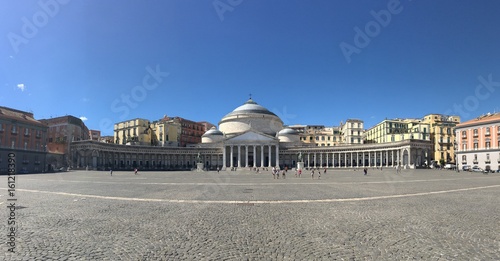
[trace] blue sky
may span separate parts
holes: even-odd
[[[456,114],[467,120],[482,114],[500,110],[500,66],[499,1],[367,1],[274,1],[224,0],[196,1],[192,0],[106,1],[41,0],[37,1],[6,1],[0,10],[0,87],[0,105],[33,112],[38,119],[67,115],[82,117],[89,128],[102,130],[104,134],[112,134],[112,123],[134,118],[159,119],[164,115],[178,116],[197,121],[208,121],[216,124],[226,114],[246,101],[251,93],[254,100],[279,115],[286,124],[318,124],[333,126],[348,118],[363,119],[367,128],[386,118],[421,117],[429,113]]]

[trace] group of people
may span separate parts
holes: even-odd
[[[279,166],[278,168],[274,167],[272,169],[273,178],[275,179],[279,179],[281,174],[282,176],[282,178],[285,179],[286,177],[287,168],[286,168],[282,170],[279,169]]]

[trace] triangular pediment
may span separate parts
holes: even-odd
[[[251,130],[246,132],[230,138],[225,141],[228,142],[233,143],[235,142],[239,143],[244,142],[257,142],[261,143],[264,142],[273,142],[277,141],[277,139],[271,136],[261,133],[253,131],[252,132]]]

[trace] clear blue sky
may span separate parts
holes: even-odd
[[[208,121],[216,124],[226,114],[246,101],[251,93],[254,100],[279,115],[286,124],[318,124],[333,126],[348,118],[363,119],[367,128],[386,118],[421,117],[429,113],[459,114],[465,121],[482,114],[500,110],[500,1],[493,0],[485,1],[351,1],[231,0],[203,1],[187,0],[111,1],[42,0],[38,1],[5,1],[0,10],[0,85],[0,105],[33,112],[37,119],[68,115],[86,118],[85,122],[90,129],[102,129],[103,134],[112,134],[112,123],[134,118],[159,119],[164,115],[178,116],[197,121]],[[355,28],[359,28],[366,35],[364,39]],[[482,77],[487,86],[479,87]],[[372,14],[378,12],[379,20]]]

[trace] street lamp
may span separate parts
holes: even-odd
[[[455,159],[456,171],[459,172],[458,157],[457,151],[458,149],[458,145],[455,139],[454,144],[454,155]]]

